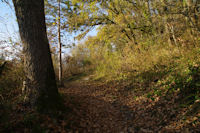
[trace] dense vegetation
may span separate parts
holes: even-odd
[[[147,95],[154,100],[154,96],[161,96],[169,93],[170,92],[178,92],[182,94],[184,99],[188,99],[188,104],[192,104],[199,100],[199,64],[199,56],[200,52],[199,45],[200,40],[199,37],[199,3],[190,1],[178,1],[174,2],[166,1],[134,1],[124,0],[100,1],[85,2],[72,0],[73,9],[72,10],[73,14],[69,16],[67,23],[70,29],[82,30],[84,32],[77,37],[83,37],[90,29],[98,25],[97,29],[98,33],[97,36],[87,38],[85,42],[81,43],[72,50],[72,58],[78,62],[82,62],[80,68],[83,72],[87,72],[89,70],[93,71],[95,74],[94,80],[102,79],[108,81],[116,80],[119,82],[130,82],[131,89],[149,89],[153,91]],[[86,70],[82,68],[87,68]]]
[[[65,88],[60,88],[60,92],[63,96],[65,103],[69,108],[69,115],[60,114],[53,117],[43,115],[39,118],[33,118],[36,114],[31,112],[22,120],[21,127],[23,122],[29,132],[37,130],[48,131],[51,129],[55,132],[59,130],[85,132],[118,132],[108,128],[94,126],[96,122],[92,122],[93,118],[89,119],[93,112],[86,112],[92,108],[101,115],[98,110],[108,111],[96,106],[90,107],[90,100],[107,108],[107,105],[112,107],[116,104],[116,109],[126,115],[132,114],[136,115],[130,120],[126,119],[127,129],[124,129],[120,122],[124,132],[183,132],[198,132],[200,128],[200,23],[200,1],[184,0],[171,1],[165,0],[105,0],[100,1],[96,0],[91,1],[75,0],[61,0],[61,17],[58,18],[57,9],[57,1],[51,0],[46,0],[46,20],[48,35],[50,42],[55,71],[58,78],[58,64],[59,60],[57,57],[58,53],[55,44],[58,40],[56,30],[58,21],[60,18],[61,26],[61,36],[63,48],[71,48],[71,53],[63,58],[63,80],[65,83]],[[17,60],[9,61],[0,76],[0,97],[1,101],[0,105],[4,110],[9,109],[11,102],[20,103],[21,96],[20,96],[23,78],[23,60],[18,58]],[[75,44],[69,44],[63,39],[70,34],[77,34]],[[6,124],[2,124],[2,130],[10,131],[9,126],[15,122],[6,122],[2,119]],[[87,36],[88,33],[93,30],[97,31],[97,36]],[[42,121],[43,126],[39,125],[30,126],[36,121]],[[115,114],[111,118],[110,123],[115,122]],[[15,109],[10,110],[16,110],[23,107],[14,105]],[[45,122],[46,118],[57,122]],[[2,58],[0,61],[1,65],[5,60]],[[5,111],[1,111],[0,115],[4,115]],[[105,122],[99,123],[109,124],[109,120]],[[89,122],[83,126],[81,122]],[[105,121],[100,116],[99,121]],[[66,124],[61,128],[63,122]],[[98,103],[98,98],[102,101]],[[114,110],[110,109],[111,113]],[[153,124],[148,124],[152,121]],[[60,117],[63,117],[62,121]]]

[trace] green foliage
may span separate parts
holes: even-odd
[[[117,53],[106,53],[105,51],[105,55],[104,53],[102,61],[99,61],[97,66],[96,68],[96,72],[97,78],[107,77],[107,78],[111,77],[109,78],[113,77],[118,78],[123,78],[123,76],[120,70],[121,68],[121,62],[119,54],[118,56]]]
[[[174,82],[173,80],[171,81],[175,83],[169,87],[171,87],[175,89],[175,90],[180,89],[180,91],[184,98],[183,101],[186,102],[186,105],[194,103],[197,99],[198,101],[200,96],[199,90],[199,86],[200,78],[199,79],[200,74],[199,63],[197,65],[196,63],[194,64],[189,63],[187,66],[187,67],[184,74],[182,75],[179,74],[179,75],[174,76]]]
[[[200,53],[198,51],[199,48],[195,48],[188,50],[184,49],[180,50],[178,55],[172,56],[171,61],[172,62],[168,62],[168,66],[166,63],[165,66],[165,73],[162,74],[163,67],[157,67],[157,71],[160,72],[160,77],[159,77],[157,81],[150,86],[152,88],[152,92],[150,92],[147,96],[147,97],[152,99],[152,100],[156,97],[164,96],[169,95],[173,95],[174,93],[178,93],[181,97],[181,101],[180,99],[181,104],[187,107],[190,105],[197,104],[194,102],[199,101],[200,94],[199,91],[199,84],[200,80],[199,76],[200,72],[199,65],[200,58],[198,58]]]

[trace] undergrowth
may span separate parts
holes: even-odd
[[[93,71],[95,75],[92,79],[96,81],[99,80],[105,82],[117,81],[118,82],[127,82],[129,90],[138,90],[142,91],[147,97],[153,100],[157,97],[160,97],[168,95],[178,94],[180,97],[182,105],[187,107],[197,103],[199,103],[200,91],[199,93],[200,81],[200,50],[199,46],[172,46],[165,43],[157,45],[155,44],[147,44],[145,43],[130,49],[129,45],[122,50],[124,51],[116,52],[111,52],[103,48],[104,54],[96,54],[94,59],[92,52],[90,58],[89,58],[87,54],[87,59],[92,63],[89,65],[94,67]],[[98,58],[100,60],[95,60]]]
[[[24,79],[24,74],[23,67],[22,63],[18,62],[15,62],[7,61],[7,63],[4,68],[3,67],[2,74],[0,76],[0,91],[1,101],[5,101],[8,100],[21,93],[20,90],[21,92],[22,83]],[[0,64],[2,64],[4,61],[5,60],[0,60]]]

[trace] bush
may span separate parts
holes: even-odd
[[[21,62],[19,62],[15,61],[17,62],[6,61],[8,62],[5,67],[3,71],[2,70],[2,75],[0,75],[0,90],[1,100],[6,100],[11,98],[15,96],[19,93],[20,93],[20,92],[22,85],[22,84],[24,77],[23,67]],[[1,59],[0,63],[4,62]]]

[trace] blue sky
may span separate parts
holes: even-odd
[[[11,1],[12,0],[9,0],[9,5],[4,2],[0,2],[0,36],[1,38],[4,37],[2,38],[6,37],[4,38],[10,37],[14,37],[18,38],[19,37],[18,34],[18,27],[15,14],[13,5]],[[91,31],[90,31],[87,36],[93,36],[97,34],[95,33],[97,33],[95,29]]]
[[[0,41],[5,40],[9,40],[9,38],[10,38],[15,41],[19,42],[20,38],[19,39],[18,26],[16,19],[14,8],[11,0],[7,0],[9,1],[9,4],[0,1]],[[12,46],[7,45],[7,47],[12,47],[10,48],[3,49],[1,44],[0,46],[0,54],[8,51],[12,52],[13,49]],[[96,29],[95,29],[91,31],[86,35],[89,36],[95,36],[97,33]],[[69,35],[67,40],[73,40],[74,36],[75,35]],[[65,49],[64,52],[65,53],[69,53],[70,51],[69,49]],[[80,41],[83,42],[84,40],[84,39]],[[3,48],[5,46],[4,44]]]
[[[16,20],[14,9],[12,3],[9,5],[4,2],[0,1],[0,41],[6,41],[10,40],[17,41],[19,40],[18,27]],[[21,48],[18,46],[12,45],[9,43],[0,43],[0,56],[2,55],[7,59],[12,59],[12,58]]]
[[[6,38],[11,37],[17,39],[18,37],[18,28],[15,15],[14,9],[12,4],[10,1],[10,5],[9,5],[4,2],[0,2],[0,38],[3,39],[8,39]]]

